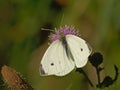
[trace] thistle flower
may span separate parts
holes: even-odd
[[[78,31],[76,31],[74,27],[72,27],[65,25],[65,26],[58,28],[60,29],[55,29],[55,33],[52,33],[49,37],[52,42],[62,38],[63,37],[67,35],[74,35],[79,36]]]

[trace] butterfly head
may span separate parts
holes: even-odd
[[[51,41],[53,42],[59,39],[60,41],[61,38],[66,36],[67,35],[72,35],[79,36],[78,32],[76,31],[74,27],[71,27],[66,25],[62,27],[59,28],[61,29],[56,29],[55,33],[53,33],[49,36]]]

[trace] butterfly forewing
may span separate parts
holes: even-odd
[[[40,70],[41,75],[50,75],[61,72],[62,70],[63,68],[64,70],[64,66],[60,65],[59,66],[60,56],[61,53],[57,50],[61,48],[60,45],[61,47],[61,42],[60,44],[59,40],[57,40],[51,44],[46,51],[41,61]],[[42,73],[43,72],[45,73]]]
[[[49,47],[45,53],[41,61],[40,68],[40,72],[42,76],[53,75],[62,76],[70,72],[74,67],[74,65],[72,61],[68,60],[68,58],[67,58],[65,50],[61,41],[59,40],[57,40],[53,42]]]

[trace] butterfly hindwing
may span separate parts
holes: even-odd
[[[83,67],[87,62],[89,54],[90,56],[91,51],[85,40],[83,40],[83,39],[78,37],[74,35],[66,35],[66,39],[68,44],[68,48],[69,47],[72,54],[72,56],[74,60],[76,67],[80,68]]]

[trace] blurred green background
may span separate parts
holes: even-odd
[[[104,57],[104,65],[105,69],[104,74],[109,75],[113,77],[115,72],[113,66],[115,63],[120,69],[120,0],[0,0],[0,68],[5,64],[15,69],[22,74],[33,87],[37,90],[88,90],[92,90],[85,81],[83,76],[79,74],[74,71],[64,77],[58,77],[54,76],[42,77],[39,74],[39,64],[42,57],[44,53],[48,46],[49,38],[48,38],[50,31],[41,31],[42,27],[49,29],[54,29],[64,25],[70,25],[74,26],[79,29],[81,37],[85,39],[92,47],[93,51],[98,51],[102,53]],[[85,69],[89,76],[94,82],[96,81],[92,79],[96,76],[90,74],[95,72],[91,69],[95,68],[89,68],[89,64]],[[120,89],[120,79],[118,78],[117,82],[108,89],[110,90],[116,90]],[[8,90],[10,89],[3,85],[3,81],[1,77],[0,82],[1,85],[0,90]]]

